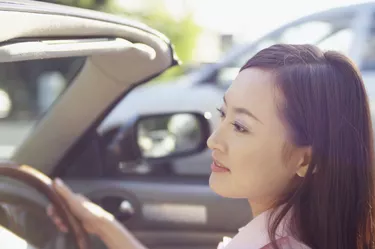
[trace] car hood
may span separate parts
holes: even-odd
[[[123,99],[119,103],[106,118],[99,127],[98,132],[103,133],[119,126],[129,119],[137,115],[148,114],[191,111],[203,113],[206,112],[213,112],[213,106],[218,106],[221,102],[223,91],[212,85],[208,84],[188,84],[187,79],[185,78],[180,80],[159,84],[153,84],[141,86],[135,89]]]
[[[153,83],[140,86],[130,92],[126,97],[121,100],[105,119],[99,127],[98,131],[100,132],[112,129],[114,127],[120,125],[130,118],[136,115],[160,113],[183,110],[187,107],[181,103],[181,95],[185,92],[190,90],[190,86],[180,81],[171,81],[173,82],[157,83]],[[176,103],[180,103],[177,106]]]

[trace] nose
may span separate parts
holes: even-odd
[[[226,147],[221,138],[220,129],[216,129],[211,135],[208,139],[207,141],[207,145],[209,149],[214,150],[218,150],[222,152],[225,152],[225,149]]]

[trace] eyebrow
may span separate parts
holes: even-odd
[[[255,115],[245,108],[238,107],[234,107],[236,108],[233,108],[236,113],[240,114],[244,114],[256,120],[261,123],[262,123]],[[227,102],[225,96],[223,98],[224,103],[227,105]]]

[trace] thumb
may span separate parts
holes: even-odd
[[[90,213],[87,212],[84,204],[88,201],[82,196],[73,192],[61,179],[57,178],[56,178],[53,185],[56,191],[65,201],[68,207],[73,214],[80,220],[84,220],[90,217]]]
[[[114,216],[99,206],[93,203],[88,199],[82,195],[73,193],[68,186],[64,184],[62,180],[58,178],[54,182],[54,187],[57,193],[62,196],[65,200],[69,208],[74,214],[77,218],[85,222],[89,222],[97,220],[97,218],[102,219],[114,220]]]
[[[56,178],[53,183],[53,187],[56,192],[65,200],[69,207],[75,206],[78,203],[74,203],[76,202],[75,193],[73,193],[71,189],[66,185],[65,185],[61,179],[57,178]]]

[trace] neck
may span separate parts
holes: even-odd
[[[251,208],[252,216],[254,219],[257,216],[270,209],[273,207],[273,203],[274,202],[259,202],[251,200],[248,200],[249,204]]]

